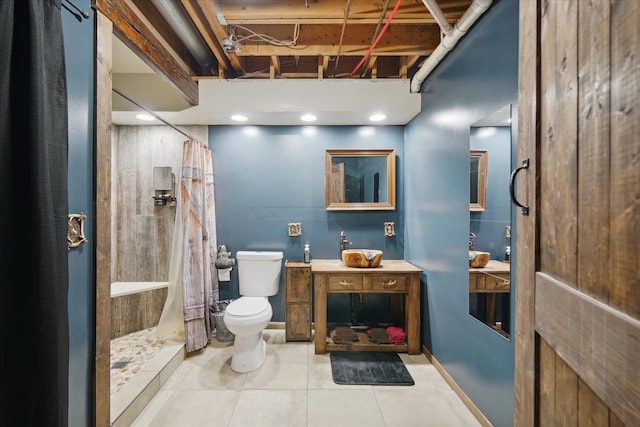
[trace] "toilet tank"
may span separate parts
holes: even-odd
[[[271,296],[277,294],[279,290],[280,275],[283,256],[283,252],[259,251],[238,251],[236,254],[239,282],[239,292],[241,296]]]

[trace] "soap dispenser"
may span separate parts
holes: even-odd
[[[304,247],[304,263],[310,263],[311,259],[310,250],[310,246],[307,242]]]

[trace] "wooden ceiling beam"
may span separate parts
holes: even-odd
[[[278,56],[271,56],[270,67],[270,78],[273,79],[280,75],[281,70],[279,58]]]
[[[267,45],[242,45],[242,56],[315,56],[320,55],[329,56],[333,56],[337,55],[337,46],[329,45],[323,45],[309,46],[293,50],[287,47]],[[403,46],[401,47],[384,47],[374,49],[373,53],[377,56],[427,56],[431,54],[435,47],[415,46]],[[340,56],[362,56],[368,51],[368,46],[356,45],[344,45],[340,52]]]
[[[360,74],[361,76],[365,76],[370,74],[377,61],[378,57],[378,56],[371,55],[366,62],[364,67]]]
[[[246,26],[258,24],[285,25],[293,25],[297,24],[304,25],[336,25],[341,24],[344,18],[339,19],[317,18],[305,18],[305,19],[269,17],[244,17],[236,19],[232,18],[226,21],[230,25],[241,25]],[[437,23],[433,18],[425,17],[408,18],[410,17],[400,18],[394,17],[393,22],[398,24],[413,25],[437,25]],[[351,18],[350,16],[349,21],[356,24],[376,25],[380,18]]]
[[[323,79],[323,78],[326,74],[328,70],[329,56],[319,55],[318,56],[318,79]]]
[[[242,56],[269,55],[302,55],[311,56],[320,54],[327,55],[337,55],[341,39],[340,55],[346,50],[345,55],[361,55],[369,48],[376,25],[360,25],[348,23],[345,31],[342,35],[342,25],[331,25],[301,26],[296,46],[286,46],[267,43],[256,37],[244,38],[250,36],[250,32],[240,28],[236,28],[236,35],[242,46]],[[441,41],[439,26],[435,25],[420,26],[396,25],[392,24],[379,41],[374,52],[381,55],[428,55]],[[246,28],[259,34],[264,34],[281,41],[290,41],[293,37],[293,26],[263,25],[255,25]]]
[[[282,73],[281,76],[283,78],[304,78],[313,79],[317,78],[317,74],[312,72],[306,72],[308,73],[302,72],[289,72],[285,73]]]
[[[408,57],[404,56],[400,58],[400,64],[399,77],[403,79],[406,79],[408,75]]]
[[[421,56],[412,56],[407,58],[407,69],[409,69],[411,68],[419,61],[420,57]]]
[[[199,101],[198,86],[183,65],[179,63],[148,26],[124,0],[93,0],[93,7],[99,11],[113,23],[113,32],[126,45],[144,62],[169,84],[191,105],[197,105]]]
[[[206,75],[211,74],[211,70],[204,69],[193,56],[187,47],[183,43],[175,32],[151,1],[147,0],[131,0],[141,15],[146,19],[156,32],[185,63],[189,65],[194,74],[199,75]]]
[[[316,2],[309,2],[308,8],[303,1],[295,2],[288,0],[271,0],[267,2],[240,2],[236,0],[221,0],[218,8],[228,25],[245,25],[257,21],[263,23],[286,24],[341,24],[344,19],[344,0],[324,0]],[[377,24],[383,8],[383,1],[358,0],[352,0],[349,13],[349,19],[362,23]],[[394,22],[417,24],[433,24],[435,21],[422,2],[415,1],[402,4],[394,18]],[[439,4],[445,15],[451,22],[460,18],[471,2],[471,0],[464,0],[454,1],[440,0]]]
[[[209,48],[222,66],[225,73],[225,77],[235,77],[244,75],[244,68],[239,58],[235,54],[228,55],[224,50],[221,44],[222,40],[228,37],[228,30],[218,22],[215,9],[215,2],[208,0],[180,0],[191,19],[198,29]]]

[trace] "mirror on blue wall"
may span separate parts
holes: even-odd
[[[396,198],[395,185],[396,180],[395,171],[395,150],[391,149],[327,149],[325,155],[325,210],[395,210]]]
[[[476,202],[479,191],[484,193],[482,208],[473,209],[473,202],[471,200],[469,254],[469,314],[504,337],[509,338],[511,333],[510,304],[511,284],[510,280],[511,210],[508,187],[511,169],[511,106],[507,105],[470,126],[470,182],[478,183],[478,177],[471,176],[473,169],[473,153],[483,153],[486,171],[483,181],[483,188],[475,192]],[[484,257],[485,252],[489,254],[487,262],[478,262],[480,256]],[[470,189],[470,196],[475,194]]]
[[[487,150],[470,150],[470,211],[476,212],[485,210],[486,198],[487,164],[488,162],[488,155]]]

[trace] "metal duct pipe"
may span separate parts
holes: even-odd
[[[412,79],[410,87],[411,93],[419,93],[422,83],[430,73],[439,63],[453,48],[461,38],[465,35],[468,30],[477,20],[491,5],[493,0],[474,0],[473,2],[457,22],[451,32],[443,38],[441,42],[416,73]]]
[[[193,23],[182,8],[178,6],[176,2],[172,0],[151,0],[154,5],[197,61],[205,70],[210,70],[213,60],[212,54],[207,47],[195,27]]]
[[[452,25],[450,23],[440,8],[437,4],[435,0],[422,0],[424,4],[439,26],[444,34],[445,35],[450,34],[453,29]]]

